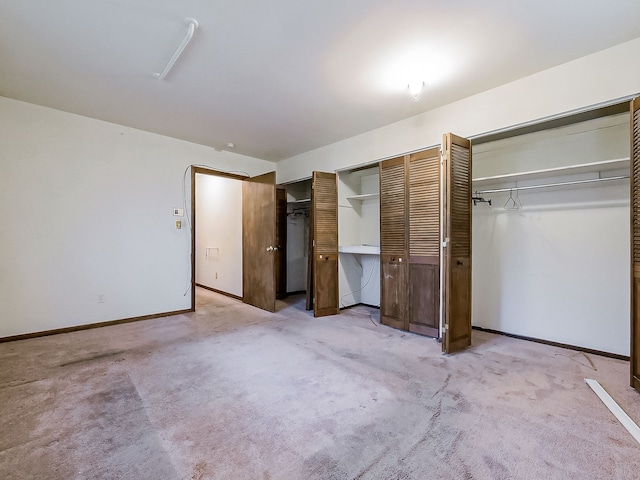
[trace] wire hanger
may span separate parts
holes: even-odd
[[[485,198],[481,196],[476,192],[476,193],[472,195],[472,201],[474,206],[478,206],[478,203],[483,203],[491,207],[492,203],[492,199],[485,199]]]
[[[518,193],[518,189],[516,187],[515,192],[515,197],[514,199],[513,192],[514,189],[510,189],[509,197],[505,203],[503,207],[504,209],[509,210],[518,210],[523,207],[522,206]]]

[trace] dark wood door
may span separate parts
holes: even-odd
[[[275,259],[276,291],[276,298],[279,299],[286,297],[287,291],[287,202],[286,189],[283,187],[276,187],[276,220]]]
[[[434,337],[440,337],[440,252],[441,246],[440,233],[440,171],[441,157],[439,148],[434,148],[409,155],[408,183],[409,187],[409,306],[408,319],[409,331]]]
[[[317,317],[337,314],[339,310],[338,269],[338,224],[337,217],[338,213],[337,196],[337,177],[335,173],[313,172],[312,182],[311,217],[313,225],[310,230],[313,234],[313,298],[314,316]]]
[[[396,328],[407,330],[408,269],[407,260],[407,220],[406,159],[404,156],[380,162],[380,233],[381,249],[380,254],[381,288],[381,323]]]
[[[471,345],[471,170],[471,141],[448,133],[443,136],[443,197],[443,243],[444,247],[442,292],[443,338],[442,347],[444,352],[453,353]]]
[[[631,207],[631,327],[631,353],[630,357],[631,379],[631,386],[640,392],[640,96],[631,102]]]
[[[275,171],[245,180],[243,184],[242,210],[243,214],[243,301],[249,304],[268,311],[275,311],[276,285],[275,253],[276,243],[276,204]]]

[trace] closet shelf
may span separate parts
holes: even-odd
[[[374,199],[379,198],[379,193],[372,193],[370,194],[365,194],[350,196],[346,197],[348,201],[349,200],[362,201],[370,199]]]
[[[338,253],[364,254],[375,255],[380,255],[380,246],[358,245],[352,245],[350,246],[338,246]]]
[[[523,180],[549,178],[557,176],[591,173],[628,168],[629,164],[629,158],[622,158],[574,165],[523,172],[492,176],[476,178],[472,180],[474,187],[482,185],[493,185],[508,182],[514,182]]]
[[[309,198],[305,198],[307,199],[303,199],[291,201],[286,202],[289,204],[297,204],[308,203],[312,200]]]

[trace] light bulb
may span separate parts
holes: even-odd
[[[409,92],[415,101],[419,101],[422,90],[424,85],[424,81],[422,80],[414,80],[410,82],[409,81],[408,88]]]

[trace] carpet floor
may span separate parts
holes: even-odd
[[[151,479],[155,480],[254,479],[580,479],[640,479],[640,446],[587,386],[583,378],[596,378],[633,420],[640,424],[640,395],[628,386],[629,362],[474,331],[472,348],[459,354],[444,356],[436,340],[380,326],[378,310],[358,306],[335,316],[316,319],[303,309],[304,299],[298,295],[278,304],[278,313],[268,313],[199,288],[196,313],[0,344],[0,479]]]

